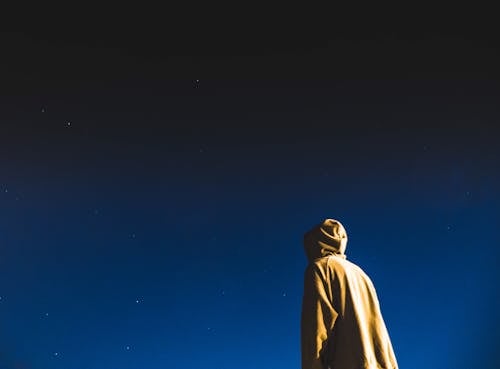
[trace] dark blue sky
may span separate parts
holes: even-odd
[[[114,49],[61,37],[3,34],[9,57],[3,61],[0,130],[0,368],[58,369],[137,368],[300,368],[300,314],[305,257],[302,247],[302,233],[328,216],[343,221],[349,236],[347,255],[373,278],[400,368],[496,368],[495,354],[499,323],[498,264],[500,193],[498,132],[500,87],[493,68],[498,52],[483,42],[449,37],[417,42],[400,40],[338,41],[308,50],[290,50],[290,42],[274,53],[272,47],[225,49],[220,43],[216,53],[198,58],[180,47],[147,54],[149,44],[139,49],[137,39],[128,50],[123,41]],[[351,51],[350,57],[338,58],[339,50]]]

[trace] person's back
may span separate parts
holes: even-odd
[[[304,238],[304,247],[310,262],[305,273],[301,328],[302,344],[302,369],[394,369],[398,367],[390,340],[381,312],[375,289],[369,277],[357,266],[346,259],[345,252],[347,236],[343,227],[338,221],[328,219],[307,233]]]

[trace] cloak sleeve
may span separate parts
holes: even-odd
[[[316,264],[312,262],[306,269],[304,277],[304,289],[302,305],[301,328],[301,341],[302,369],[326,369],[323,358],[323,351],[326,345],[326,342],[331,333],[338,314],[333,307],[331,302],[328,297],[326,286],[329,282],[324,280]]]

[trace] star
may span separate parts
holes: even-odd
[[[282,295],[284,297],[286,297],[286,292],[283,292]]]
[[[138,304],[140,301],[141,300],[137,299],[134,301]]]
[[[125,350],[128,350],[126,351],[130,350],[130,346],[126,345],[128,346],[125,346]]]
[[[43,106],[41,109],[42,114],[43,113],[45,112],[45,108]]]
[[[132,233],[130,237],[135,239],[136,237],[135,233],[133,233],[133,235]]]
[[[68,127],[71,126],[71,122],[67,121],[69,122],[66,122],[66,124]]]
[[[54,352],[53,354],[55,357],[59,356],[59,353],[58,352]]]

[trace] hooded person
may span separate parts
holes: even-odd
[[[348,238],[344,227],[339,221],[332,219],[325,219],[322,223],[314,227],[304,235],[304,247],[309,263],[305,271],[301,323],[301,343],[302,369],[397,369],[398,366],[390,339],[381,312],[379,303],[373,283],[361,268],[346,259],[345,252]]]

